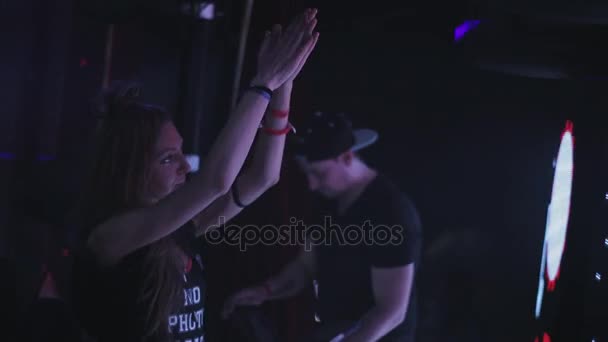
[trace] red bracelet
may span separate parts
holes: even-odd
[[[272,116],[278,118],[284,118],[288,116],[289,115],[289,111],[288,110],[284,110],[272,109],[271,112]]]
[[[192,258],[188,258],[185,268],[186,273],[189,273],[191,271],[192,267]]]
[[[291,123],[288,123],[285,128],[281,129],[274,129],[262,126],[262,128],[264,131],[266,133],[270,135],[276,135],[274,136],[284,135],[293,130],[295,134],[295,129]]]

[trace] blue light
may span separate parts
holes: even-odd
[[[461,24],[456,27],[454,31],[454,40],[457,41],[461,40],[467,33],[479,25],[481,21],[479,20],[466,20]]]
[[[0,152],[0,160],[15,160],[16,158],[16,154],[11,152]],[[56,157],[52,155],[47,155],[41,154],[35,158],[39,161],[51,161],[56,159]]]
[[[0,152],[0,159],[7,160],[14,160],[15,158],[15,154],[7,152]]]
[[[51,161],[55,159],[55,157],[50,155],[39,155],[37,159],[40,161]]]

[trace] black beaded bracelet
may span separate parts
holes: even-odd
[[[272,98],[273,92],[272,90],[267,87],[263,86],[259,86],[254,85],[249,88],[249,90],[256,92],[260,94],[269,100]]]
[[[246,207],[241,201],[238,194],[238,190],[236,184],[236,179],[231,188],[232,196],[234,202],[237,206],[241,208],[245,208]]]

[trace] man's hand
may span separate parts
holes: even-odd
[[[225,320],[229,317],[237,306],[257,306],[265,302],[268,298],[268,294],[267,290],[263,287],[249,287],[251,288],[246,288],[236,293],[229,298],[225,303],[222,312],[222,316]]]

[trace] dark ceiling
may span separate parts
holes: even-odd
[[[457,46],[459,52],[482,68],[528,77],[554,79],[608,79],[608,49],[605,44],[608,40],[608,3],[604,1],[530,0],[495,0],[485,1],[477,0],[443,1],[385,1],[375,2],[370,6],[352,9],[352,28],[367,30],[433,34]],[[454,29],[464,21],[471,19],[481,20],[480,24],[456,44],[453,38]],[[332,13],[339,17],[341,6],[347,6],[347,1],[332,1]]]
[[[561,0],[423,0],[412,1],[380,0],[364,2],[357,2],[342,0],[315,0],[301,1],[258,0],[253,3],[256,10],[254,14],[258,18],[277,11],[279,7],[290,12],[298,11],[302,7],[318,7],[320,20],[319,30],[323,32],[342,32],[354,34],[358,32],[382,32],[432,35],[448,44],[454,44],[453,33],[456,26],[468,19],[482,19],[481,24],[457,44],[458,52],[483,68],[527,77],[557,79],[608,79],[608,67],[604,65],[608,57],[608,50],[602,43],[608,41],[608,5],[606,1],[592,0],[581,1]],[[181,18],[178,7],[190,0],[78,0],[79,7],[85,13],[107,20],[117,20],[145,16],[159,16]],[[216,0],[218,7],[231,7],[233,17],[239,21],[244,0]]]
[[[320,28],[323,32],[334,31],[355,33],[360,32],[417,34],[424,37],[432,36],[446,44],[456,46],[456,52],[482,68],[527,77],[551,79],[608,79],[608,49],[604,43],[608,41],[608,2],[596,0],[577,1],[567,0],[463,0],[389,1],[385,0],[356,3],[344,0],[310,1],[306,5],[318,5],[321,10],[320,15],[323,19]],[[481,20],[480,24],[459,42],[454,43],[454,29],[466,20]]]

